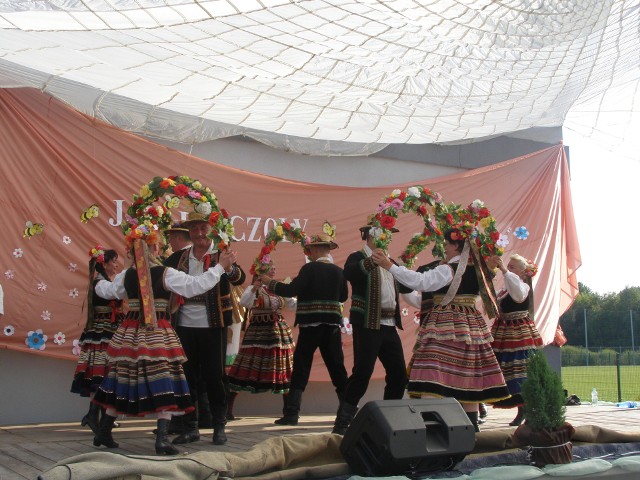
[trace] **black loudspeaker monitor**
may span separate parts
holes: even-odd
[[[473,450],[475,443],[475,434],[474,427],[460,404],[454,398],[431,398],[373,401],[366,403],[358,412],[345,433],[339,449],[353,473],[365,476],[403,475],[413,477],[424,473],[451,469]]]

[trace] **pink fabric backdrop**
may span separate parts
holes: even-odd
[[[188,175],[214,190],[221,206],[234,216],[239,262],[247,272],[275,218],[297,222],[310,234],[317,233],[325,219],[336,225],[339,248],[333,252],[336,263],[342,266],[349,253],[362,247],[358,230],[368,214],[374,212],[381,198],[395,188],[424,185],[442,194],[446,201],[466,204],[481,198],[496,217],[499,230],[509,238],[506,254],[517,252],[537,262],[541,270],[535,279],[536,323],[546,343],[552,342],[559,316],[570,306],[578,291],[575,273],[581,262],[573,214],[567,165],[562,144],[488,167],[449,176],[375,188],[349,188],[285,180],[242,171],[177,152],[122,131],[81,114],[34,89],[0,89],[0,131],[4,137],[0,145],[0,165],[3,181],[0,199],[3,215],[0,255],[0,277],[5,293],[5,315],[0,322],[0,346],[45,356],[74,359],[74,340],[78,339],[85,323],[84,303],[88,271],[88,250],[97,244],[116,249],[124,256],[124,243],[118,220],[118,204],[126,211],[133,193],[155,176]],[[282,242],[274,254],[279,276],[295,276],[305,259],[299,247]],[[417,216],[402,216],[389,252],[397,257],[413,233],[421,229]],[[416,328],[413,309],[409,307],[402,336],[407,356],[411,354]],[[40,329],[48,337],[43,350],[29,348],[25,342],[30,332]],[[22,238],[25,221],[45,223],[44,232],[30,239]],[[100,204],[100,215],[85,224],[80,221],[80,213],[94,202]],[[312,373],[313,380],[329,380],[319,355]],[[343,335],[348,370],[352,364],[351,337]],[[517,239],[513,231],[523,225],[531,233],[526,240]],[[428,262],[431,256],[425,251],[416,265]]]

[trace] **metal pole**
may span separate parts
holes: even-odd
[[[630,309],[630,316],[631,336],[631,341],[632,351],[635,351],[634,341],[634,337],[633,318],[633,310]]]
[[[588,337],[587,322],[587,318],[586,307],[583,311],[584,322],[585,336],[586,357],[586,366],[589,366],[589,356]]]

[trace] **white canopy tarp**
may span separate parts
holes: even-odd
[[[640,77],[640,5],[638,0],[515,0],[498,2],[490,0],[259,0],[85,0],[0,0],[0,88],[36,87],[83,112],[134,133],[190,144],[236,135],[246,135],[273,146],[311,154],[367,155],[394,143],[440,143],[469,141],[531,128],[561,125],[573,104],[602,95],[615,83],[637,82]]]

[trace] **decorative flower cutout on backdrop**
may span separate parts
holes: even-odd
[[[22,258],[24,254],[23,250],[20,248],[15,248],[12,253],[15,258],[18,259]]]
[[[62,345],[66,340],[66,336],[64,333],[60,332],[59,332],[54,335],[54,340],[53,338],[54,343],[58,345]]]
[[[67,267],[70,272],[76,272],[77,268],[77,264],[73,263],[69,263]]]
[[[8,336],[12,336],[15,332],[15,328],[11,325],[6,325],[3,330],[4,331],[4,335]]]
[[[68,296],[72,298],[75,298],[79,296],[79,292],[77,288],[74,288],[69,291]]]
[[[521,226],[517,228],[516,228],[514,232],[515,236],[519,239],[524,240],[528,239],[529,233],[526,227],[522,226]]]
[[[42,311],[41,317],[44,321],[48,321],[51,320],[52,314],[47,310],[43,310],[45,311]]]
[[[47,284],[42,281],[40,281],[37,285],[37,289],[42,292],[46,292],[47,288]]]
[[[4,274],[6,278],[10,280],[14,279],[15,275],[15,271],[11,269],[10,269],[6,271],[5,270]]]
[[[48,339],[47,335],[45,335],[41,329],[36,329],[38,330],[28,332],[28,336],[25,340],[25,344],[31,349],[40,350],[44,350],[46,346],[46,342]]]
[[[404,307],[406,308],[403,308],[401,312],[402,316],[408,316],[409,312],[408,308]]]
[[[70,237],[68,236],[63,236],[62,238],[62,242],[66,245],[68,245],[72,243],[72,241]]]

